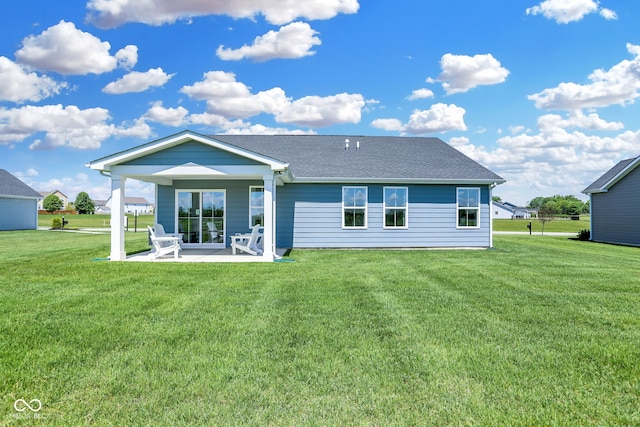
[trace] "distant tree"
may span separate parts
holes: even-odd
[[[86,192],[80,192],[77,196],[74,203],[75,207],[79,214],[90,214],[94,213],[95,209],[95,204]]]
[[[543,206],[545,201],[545,197],[536,197],[530,201],[528,207],[534,209],[538,209]]]
[[[502,201],[501,197],[497,196],[492,196],[492,201],[499,203],[502,203]]]
[[[544,230],[545,224],[554,220],[557,214],[555,204],[551,202],[546,204],[538,209],[538,214],[537,219],[541,222],[542,226],[542,235],[544,234]]]
[[[575,196],[569,195],[565,196],[557,195],[550,197],[537,197],[529,202],[529,207],[535,209],[539,209],[547,205],[552,206],[556,213],[556,215],[568,215],[566,216],[577,215],[589,212],[588,204],[583,202]]]
[[[60,210],[63,205],[63,201],[54,194],[50,194],[44,199],[43,204],[43,208],[49,212],[50,213]]]

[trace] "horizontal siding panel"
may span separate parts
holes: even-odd
[[[204,165],[260,165],[261,163],[229,152],[217,149],[195,141],[191,141],[174,147],[126,162],[122,165],[160,165],[175,166],[193,162]]]
[[[480,215],[482,229],[456,229],[457,216],[455,201],[456,191],[454,186],[409,186],[408,229],[386,229],[382,226],[384,217],[382,199],[383,186],[377,185],[368,186],[367,229],[342,229],[342,185],[290,185],[278,193],[279,219],[281,214],[280,210],[289,212],[289,222],[278,223],[279,244],[286,239],[290,246],[304,248],[323,247],[348,248],[385,247],[488,247],[490,242],[488,205],[482,205]],[[488,189],[484,188],[481,193],[485,204],[488,200]]]
[[[640,245],[640,167],[630,173],[604,193],[597,193],[592,195],[591,219],[592,223],[591,239],[597,241],[635,245]]]
[[[13,230],[37,229],[37,200],[33,199],[21,199],[4,197],[0,197],[0,230],[4,231]]]

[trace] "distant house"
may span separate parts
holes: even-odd
[[[513,209],[501,203],[492,200],[492,211],[493,209],[492,215],[493,219],[513,219],[514,213]]]
[[[155,221],[170,233],[180,233],[183,237],[183,248],[224,248],[230,246],[230,236],[245,232],[255,225],[263,226],[264,260],[274,260],[275,248],[356,248],[492,247],[491,199],[493,187],[506,181],[438,138],[364,136],[224,135],[208,136],[185,131],[95,160],[86,166],[110,175],[112,192],[111,237],[111,260],[125,260],[123,214],[127,208],[124,185],[128,178],[154,183],[156,195]],[[216,239],[212,240],[206,229],[216,228]]]
[[[152,204],[149,203],[145,198],[141,197],[124,197],[124,212],[128,213],[149,214],[153,212]],[[110,213],[112,208],[111,203],[111,196],[103,206],[102,211],[108,209]]]
[[[26,184],[5,170],[0,168],[0,231],[10,230],[37,229],[38,219],[38,201],[42,196]]]
[[[69,199],[65,194],[58,190],[53,190],[55,191],[40,191],[41,198],[38,202],[38,210],[44,210],[43,203],[45,198],[51,194],[53,194],[59,198],[62,202],[62,208],[60,209],[65,209],[69,204],[70,203]]]
[[[640,224],[639,220],[640,206],[640,155],[639,157],[623,160],[606,172],[584,190],[583,193],[590,196],[591,222],[590,230],[592,241],[640,246]]]
[[[531,218],[532,214],[536,212],[535,210],[532,210],[526,207],[520,207],[514,204],[508,202],[504,202],[503,205],[512,211],[512,219],[527,219]]]
[[[511,203],[506,202],[502,203],[492,201],[493,214],[493,218],[504,219],[529,219],[535,211],[531,209],[524,207],[519,207]]]
[[[97,200],[93,200],[95,209],[94,213],[97,214],[110,214],[111,211],[109,207],[106,206],[107,200],[101,200],[95,199]]]

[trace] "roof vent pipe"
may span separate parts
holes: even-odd
[[[348,150],[349,148],[349,139],[347,139],[349,138],[345,139],[345,150]]]
[[[356,150],[359,150],[360,148],[360,143],[361,142],[357,141],[356,146]]]

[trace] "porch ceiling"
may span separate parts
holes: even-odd
[[[266,176],[273,176],[274,172],[269,166],[265,165],[258,166],[254,165],[247,165],[243,166],[233,165],[202,165],[192,162],[177,166],[167,165],[138,165],[116,166],[112,168],[111,173],[113,174],[148,182],[164,185],[170,185],[177,180],[219,180],[223,179],[244,180],[261,180]],[[276,172],[276,180],[279,186],[283,181],[283,176]]]

